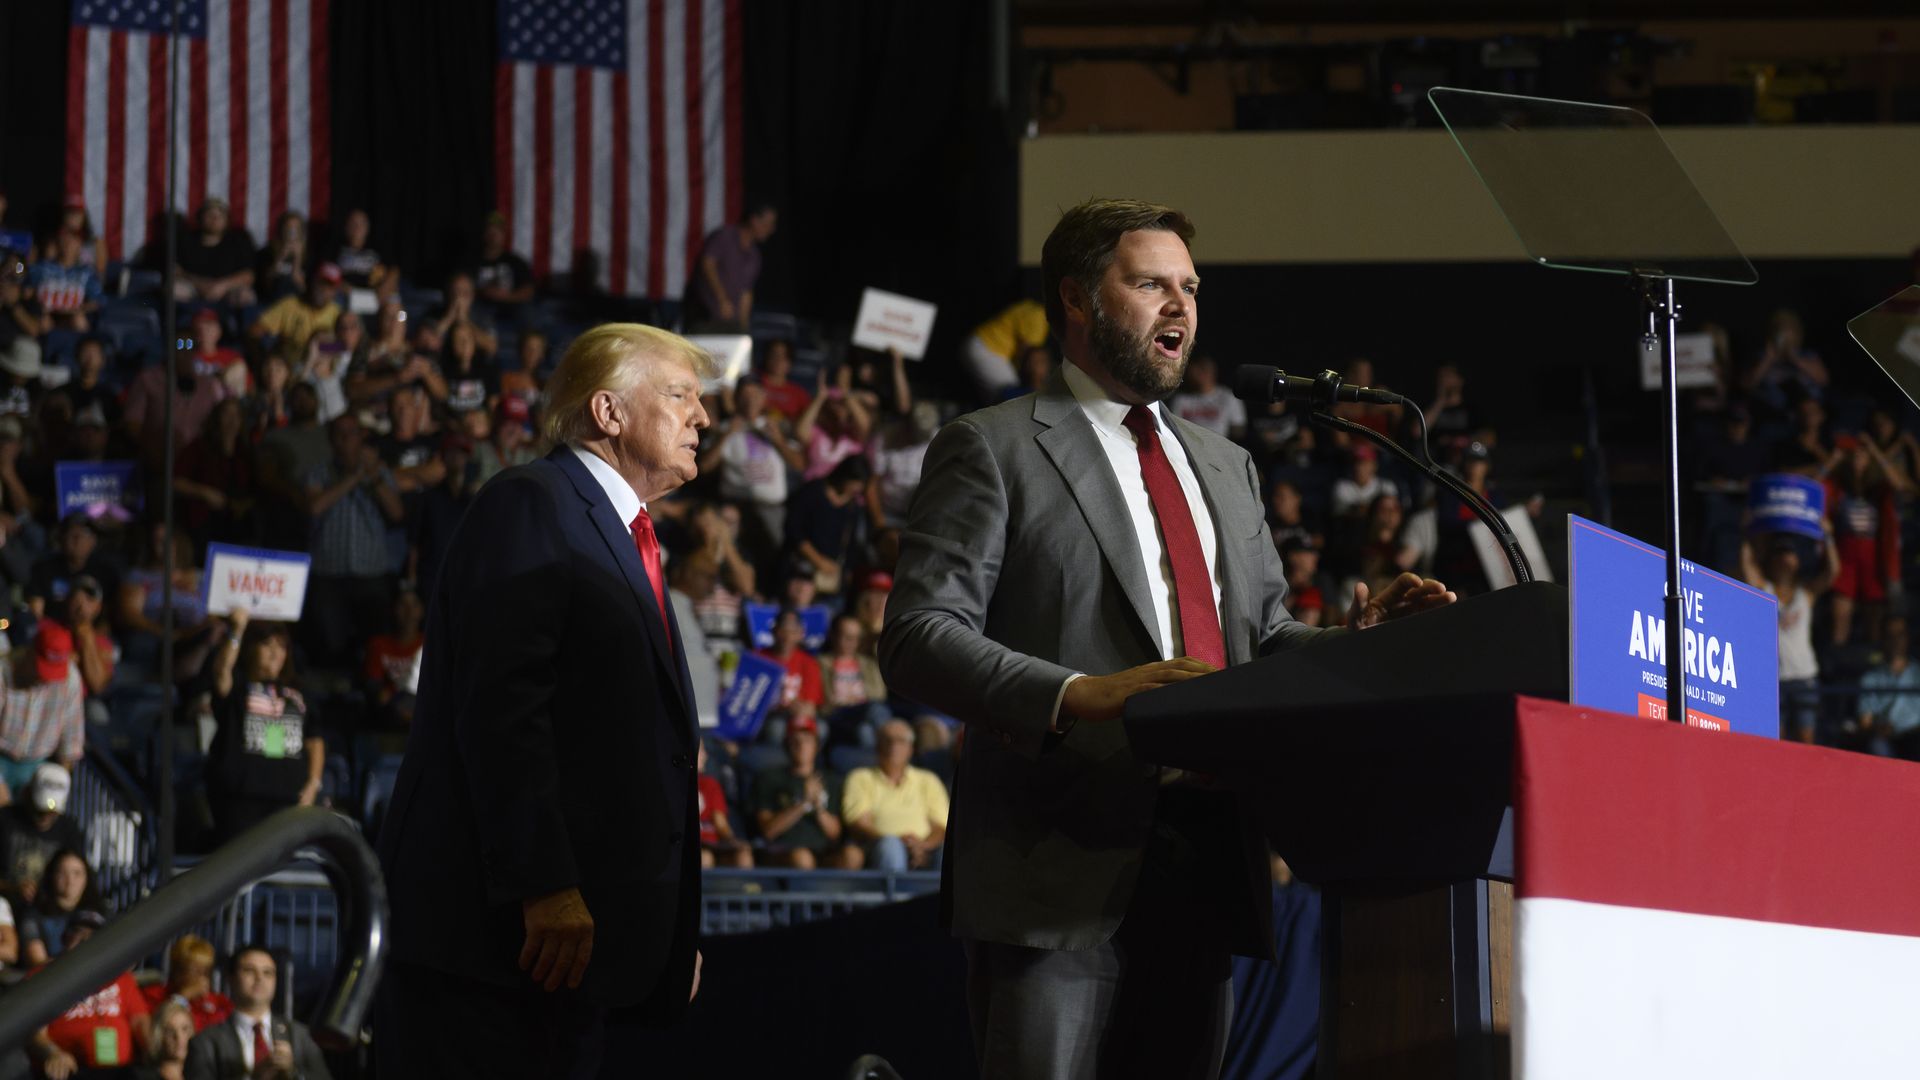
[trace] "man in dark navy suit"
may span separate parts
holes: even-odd
[[[665,1024],[680,1016],[698,986],[697,924],[699,901],[695,702],[646,506],[694,477],[699,431],[709,423],[699,397],[711,358],[681,337],[640,324],[607,324],[578,337],[548,383],[547,432],[556,448],[544,459],[500,473],[480,491],[451,541],[431,597],[415,720],[380,842],[392,905],[392,959],[377,1042],[383,1075],[465,1077],[592,1076],[609,1012]]]

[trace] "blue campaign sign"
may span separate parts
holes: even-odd
[[[720,737],[738,742],[749,742],[756,736],[768,712],[780,696],[786,669],[780,663],[752,653],[741,653],[733,679],[718,705],[719,716],[715,731]]]
[[[1571,620],[1570,699],[1574,704],[1656,718],[1666,717],[1665,558],[1662,550],[1576,516],[1569,516],[1569,577]],[[1777,603],[1771,595],[1682,559],[1682,581],[1688,725],[1777,738],[1779,725]]]
[[[1825,490],[1820,481],[1802,475],[1781,473],[1754,476],[1750,482],[1749,494],[1750,526],[1754,532],[1779,532],[1804,536],[1817,541],[1824,538]]]
[[[108,517],[123,521],[130,520],[142,505],[137,463],[130,461],[62,461],[55,464],[56,501],[59,519],[82,511],[95,518]]]
[[[774,644],[774,630],[780,609],[778,605],[764,604],[749,601],[742,605],[751,636],[751,647],[755,649],[771,649]],[[824,646],[831,626],[832,611],[823,605],[813,605],[799,610],[803,626],[803,645],[807,650],[818,653]]]

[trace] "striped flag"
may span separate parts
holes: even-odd
[[[1523,1080],[1696,1080],[1707,1077],[1777,1080],[1828,1077],[1868,1080],[1920,1074],[1920,766],[1742,735],[1730,735],[1606,714],[1595,716],[1554,703],[1522,701],[1517,722],[1514,1076]]]
[[[512,249],[529,259],[536,277],[569,272],[581,251],[593,253],[601,286],[615,295],[679,298],[705,233],[738,217],[741,194],[741,40],[739,0],[579,0],[562,4],[533,0],[501,0],[498,6],[500,57],[496,72],[496,189],[499,209],[508,219]]]
[[[287,208],[322,219],[330,207],[329,0],[181,0],[175,134],[176,209],[192,211],[210,194],[230,202],[235,224],[244,224],[260,244],[266,241],[273,218]],[[161,212],[166,196],[169,26],[175,0],[73,0],[69,42],[66,189],[83,194],[92,223],[112,258],[131,258],[147,241],[150,222]]]

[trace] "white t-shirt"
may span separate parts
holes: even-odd
[[[1167,403],[1170,410],[1181,418],[1223,436],[1228,436],[1232,428],[1245,428],[1247,417],[1244,404],[1228,387],[1216,386],[1213,390],[1204,394],[1181,393],[1173,396]]]
[[[869,452],[874,476],[878,483],[882,511],[890,524],[902,524],[906,521],[912,497],[918,485],[929,443],[919,443],[890,449],[880,440],[875,440]]]
[[[1337,516],[1350,514],[1363,515],[1367,513],[1375,499],[1386,494],[1399,494],[1397,486],[1394,482],[1376,474],[1372,481],[1364,487],[1346,476],[1336,480],[1331,497],[1331,510]]]
[[[1812,620],[1812,597],[1807,589],[1795,587],[1790,598],[1781,600],[1778,606],[1778,678],[1782,681],[1816,679],[1819,674],[1819,666],[1811,638]],[[1779,599],[1771,584],[1761,586],[1765,591]]]
[[[722,497],[732,500],[744,501],[763,506],[776,506],[785,502],[788,493],[787,464],[766,437],[747,429],[728,438],[722,448],[720,479]]]

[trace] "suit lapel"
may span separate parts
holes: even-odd
[[[1160,642],[1150,589],[1132,518],[1099,437],[1058,370],[1034,399],[1033,418],[1046,428],[1035,438],[1066,484],[1147,637],[1164,653],[1165,643]]]
[[[1224,509],[1244,489],[1245,475],[1212,451],[1207,441],[1195,437],[1196,427],[1164,410],[1168,426],[1182,445],[1208,505],[1214,528],[1217,562],[1221,584],[1221,608],[1219,615],[1229,664],[1241,663],[1252,659],[1246,636],[1241,630],[1250,618],[1240,604],[1250,570],[1245,561],[1239,537],[1230,534]]]
[[[688,691],[689,679],[684,663],[678,655],[683,649],[671,647],[665,636],[671,618],[661,612],[627,524],[619,521],[598,482],[577,459],[570,448],[561,446],[548,456],[569,478],[586,505],[587,517],[606,545],[611,557],[620,570],[638,607],[643,632],[662,670],[673,674],[672,684],[685,712],[691,717],[693,699]]]

